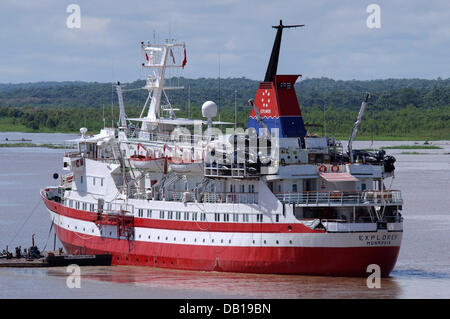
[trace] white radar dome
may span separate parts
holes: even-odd
[[[88,130],[87,128],[83,127],[81,129],[80,127],[80,132],[82,136],[82,138],[85,138],[85,135]]]
[[[212,101],[207,101],[203,103],[202,108],[202,113],[203,117],[210,119],[216,117],[218,108],[216,104]]]

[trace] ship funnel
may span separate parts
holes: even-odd
[[[251,111],[247,127],[253,128],[258,132],[261,127],[266,128],[270,130],[274,128],[279,129],[279,137],[299,137],[303,138],[306,134],[306,130],[304,124],[300,108],[297,98],[294,86],[296,81],[300,75],[276,75],[281,42],[282,32],[284,28],[292,28],[304,26],[305,25],[283,25],[281,20],[279,26],[273,26],[277,31],[273,47],[264,82],[260,82],[254,101],[254,106]]]

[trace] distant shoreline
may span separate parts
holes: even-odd
[[[75,147],[70,147],[58,144],[38,144],[25,142],[23,143],[0,143],[0,148],[17,148],[24,147],[41,148],[60,149],[72,149]]]

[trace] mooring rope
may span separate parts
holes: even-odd
[[[30,214],[26,219],[14,236],[8,244],[8,246],[10,246],[12,242],[16,239],[18,235],[22,230],[25,225],[32,216],[41,202],[41,198],[40,197],[37,203],[33,209]]]
[[[43,249],[40,251],[45,251],[45,249],[48,243],[51,233],[52,229],[53,229],[54,221],[55,217],[53,217],[50,228],[46,242]]]

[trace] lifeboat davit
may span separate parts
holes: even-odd
[[[130,156],[130,164],[133,168],[138,169],[154,171],[162,171],[164,167],[164,158],[155,158],[138,154]]]
[[[178,173],[202,173],[203,171],[203,161],[201,160],[187,160],[180,158],[168,158],[168,164],[171,170]]]

